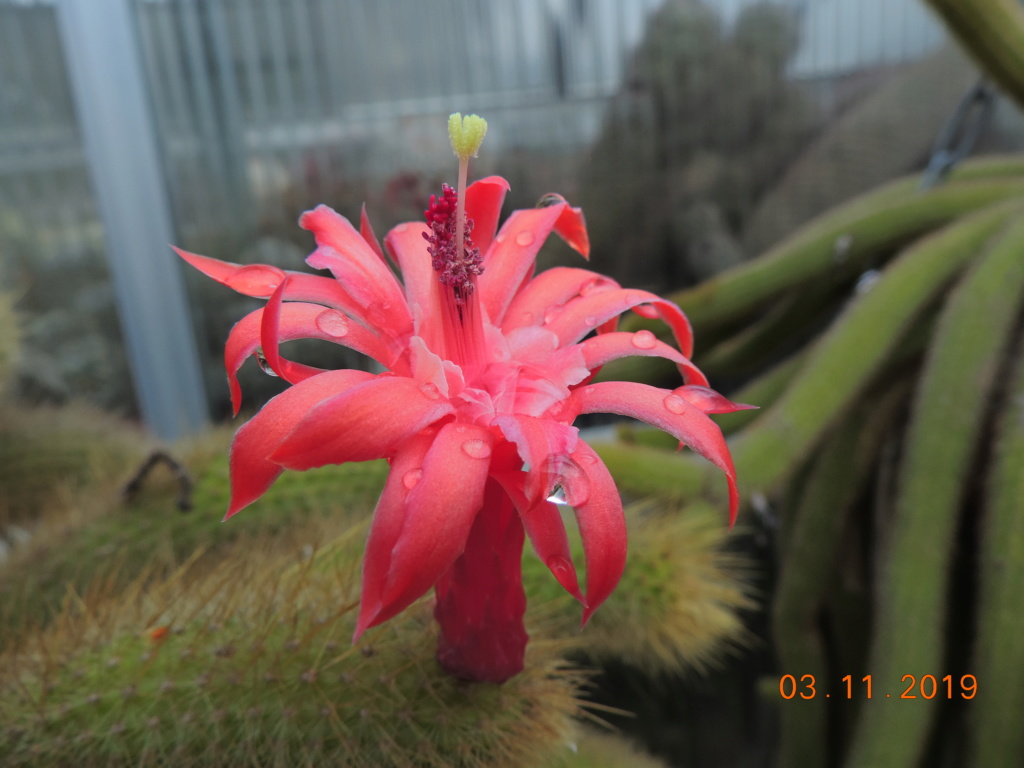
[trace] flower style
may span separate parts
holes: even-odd
[[[621,501],[609,471],[572,425],[579,414],[606,412],[637,418],[667,431],[720,468],[728,480],[731,523],[739,506],[733,463],[720,430],[706,414],[743,409],[715,392],[691,360],[691,326],[677,306],[646,291],[624,289],[611,279],[585,269],[557,267],[534,276],[536,254],[552,230],[586,259],[590,248],[582,213],[557,195],[544,196],[541,207],[514,211],[498,231],[497,224],[508,183],[496,175],[465,186],[467,160],[480,144],[458,151],[459,122],[452,116],[453,145],[460,157],[460,186],[431,199],[424,223],[399,224],[383,240],[402,277],[397,278],[363,211],[359,228],[323,204],[301,216],[300,225],[313,233],[317,246],[306,264],[332,273],[333,278],[260,265],[241,266],[178,250],[179,255],[208,276],[245,295],[269,299],[265,307],[246,316],[230,331],[225,357],[235,414],[241,401],[236,372],[248,357],[261,353],[270,369],[292,384],[238,430],[231,449],[231,497],[228,518],[260,497],[282,472],[386,457],[391,471],[373,516],[363,567],[362,594],[355,636],[393,617],[434,587],[440,632],[438,659],[449,672],[466,679],[501,682],[522,670],[526,640],[520,562],[525,536],[559,583],[582,604],[584,624],[617,585],[626,559],[626,532]],[[660,356],[676,363],[686,384],[673,391],[631,382],[589,383],[603,363],[629,355]],[[305,337],[337,342],[377,361],[387,371],[321,370],[281,357],[280,342]],[[576,516],[586,560],[586,591],[580,589],[561,513],[550,497],[560,487]],[[647,331],[617,332],[618,315],[630,309],[648,318],[659,317],[673,330],[678,351]]]

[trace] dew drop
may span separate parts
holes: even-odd
[[[396,233],[401,233],[405,232],[408,228],[408,223],[404,222],[397,225],[392,229]]]
[[[558,555],[554,555],[546,559],[546,565],[556,577],[560,583],[564,583],[571,578],[573,571],[572,565],[565,557]]]
[[[565,305],[553,305],[546,310],[543,320],[544,324],[549,324],[554,321],[563,310]]]
[[[247,265],[238,270],[227,279],[226,285],[242,293],[249,295],[269,297],[277,288],[284,276],[280,269],[266,265]]]
[[[596,465],[598,461],[598,456],[591,454],[586,453],[582,454],[579,454],[578,457],[581,462],[585,464],[592,465]]]
[[[592,395],[596,390],[597,389],[593,386],[588,386],[583,389],[583,393],[586,395]]]
[[[278,377],[278,375],[271,367],[267,361],[262,348],[257,348],[254,354],[254,356],[259,366],[263,372],[272,377]]]
[[[586,473],[576,462],[570,459],[562,464],[560,474],[563,486],[568,488],[566,495],[567,503],[575,507],[585,504],[589,498],[589,483]]]
[[[473,439],[463,442],[461,448],[465,454],[472,458],[479,459],[487,459],[491,454],[491,447],[485,441],[478,439]]]
[[[655,335],[650,331],[644,329],[633,334],[631,341],[632,345],[637,348],[647,350],[654,348],[657,342]]]
[[[499,243],[503,243],[507,237],[507,233],[503,230],[499,231],[494,240]]]
[[[329,309],[317,315],[315,322],[316,326],[327,335],[337,338],[345,337],[349,331],[349,322],[347,317],[342,313],[336,310]]]
[[[402,479],[402,483],[407,490],[412,490],[420,481],[423,475],[422,469],[417,469],[406,472]]]
[[[592,316],[587,316],[584,320],[586,326],[592,328],[597,325],[597,321],[596,317]]]
[[[422,383],[419,388],[423,395],[433,400],[439,399],[441,395],[439,388],[431,382]]]
[[[548,501],[557,505],[568,505],[564,490],[561,485],[556,485],[551,494],[547,498]]]
[[[881,278],[881,271],[870,269],[860,275],[855,285],[854,290],[855,294],[864,294],[871,290],[874,286]]]
[[[678,395],[672,394],[664,398],[663,403],[664,407],[669,411],[675,414],[680,415],[684,414],[687,410],[687,402],[681,397]]]
[[[523,325],[528,325],[533,323],[534,317],[533,313],[529,312],[524,312],[522,315],[522,321]]]
[[[533,232],[529,230],[522,230],[516,235],[515,240],[516,244],[522,247],[527,247],[534,243],[535,239],[535,236]]]

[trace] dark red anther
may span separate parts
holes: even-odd
[[[433,269],[438,272],[440,282],[452,288],[458,303],[462,304],[475,288],[472,277],[482,273],[482,256],[471,239],[473,220],[466,219],[462,254],[458,254],[456,226],[457,191],[443,183],[441,196],[431,195],[428,207],[424,213],[426,221],[430,226],[430,233],[424,233],[424,238],[428,240]]]

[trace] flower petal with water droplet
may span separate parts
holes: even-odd
[[[379,600],[361,608],[357,633],[396,615],[431,588],[462,552],[474,519],[481,506],[490,464],[488,459],[493,438],[489,430],[473,425],[448,423],[439,430],[422,459],[422,477],[404,499],[406,511],[400,515],[392,510],[385,515],[387,522],[377,541],[372,528],[368,547],[367,562],[372,545],[374,554],[374,577],[378,580]],[[478,441],[488,446],[487,456],[474,456],[461,449],[465,442]],[[390,560],[382,589],[379,574],[386,544],[390,544]],[[387,504],[396,504],[401,495],[397,491],[390,494]],[[393,521],[399,515],[403,520],[397,536],[393,536],[396,528]],[[387,485],[405,487],[400,478],[392,485],[393,470]]]
[[[669,433],[725,472],[728,483],[731,525],[734,521],[740,504],[733,462],[720,428],[698,407],[670,391],[635,382],[603,382],[574,390],[567,405],[575,413],[612,413],[636,418]]]
[[[394,455],[403,440],[454,411],[447,399],[433,399],[425,395],[413,379],[402,377],[380,376],[350,389],[313,407],[280,444],[270,459],[287,468],[301,470],[350,461],[361,461]]]

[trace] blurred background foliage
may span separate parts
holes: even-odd
[[[312,243],[295,222],[300,212],[323,201],[353,219],[365,201],[378,235],[420,213],[454,168],[442,122],[455,109],[486,114],[492,129],[473,175],[499,173],[511,180],[510,210],[555,190],[586,210],[596,267],[626,284],[672,294],[695,321],[699,362],[717,388],[763,408],[721,421],[731,434],[747,507],[744,530],[727,536],[712,524],[721,484],[649,431],[625,427],[601,450],[626,496],[660,500],[634,514],[633,556],[619,603],[576,644],[564,640],[571,617],[543,579],[533,586],[538,663],[510,697],[559,724],[515,745],[517,723],[500,721],[478,756],[484,765],[522,764],[524,742],[546,755],[564,754],[580,698],[648,750],[679,766],[1011,766],[1024,745],[1002,715],[1019,709],[1024,682],[1019,628],[1021,399],[1021,160],[1007,155],[962,166],[930,193],[918,188],[936,136],[980,74],[918,3],[856,0],[523,0],[504,4],[451,0],[442,12],[416,0],[130,0],[178,246],[232,261],[299,268]],[[228,703],[239,679],[196,658],[226,658],[209,622],[225,625],[240,648],[247,628],[283,611],[309,634],[351,631],[346,613],[310,623],[333,587],[354,594],[358,531],[383,479],[380,463],[285,476],[241,527],[212,524],[225,506],[226,430],[183,442],[172,452],[195,481],[192,513],[178,511],[180,477],[159,466],[128,499],[124,487],[157,444],[141,430],[91,176],[66,76],[52,1],[0,0],[0,600],[0,649],[41,645],[89,674],[70,682],[30,652],[3,681],[0,711],[12,717],[0,740],[25,765],[63,763],[72,752],[61,724],[70,708],[92,765],[130,754],[222,765],[241,744],[252,765],[337,757],[352,745],[263,739],[257,702],[276,673],[262,667],[237,704]],[[854,695],[851,703],[782,700],[779,675],[943,675],[947,669],[973,673],[992,696],[884,710]],[[220,420],[228,409],[221,354],[229,327],[257,303],[186,273],[211,415]],[[418,613],[380,643],[381,655],[367,668],[342,666],[345,683],[437,686],[446,707],[460,698],[429,676],[429,635]],[[300,580],[294,607],[223,586],[262,568],[270,582],[297,563],[340,563],[347,576],[335,585]],[[137,655],[140,632],[159,620],[174,627],[186,649],[162,673],[198,681],[188,694],[167,691],[147,661],[110,665],[110,653]],[[182,732],[149,717],[148,706],[189,708],[208,694],[231,726],[164,753]],[[1015,106],[1000,99],[975,152],[1011,152],[1024,146],[1024,122]],[[579,764],[640,765],[630,747],[581,736]],[[325,647],[266,630],[272,650],[319,670]],[[283,386],[252,363],[242,373],[247,408],[255,408]],[[310,342],[297,356],[326,367],[362,365],[357,357]],[[463,702],[423,716],[478,731],[478,713]],[[88,710],[97,678],[118,686],[116,700]],[[615,374],[656,383],[664,373],[642,361]],[[602,669],[587,685],[563,668],[567,660]],[[343,722],[382,724],[397,711],[390,705]],[[542,265],[572,262],[555,243],[542,253]],[[402,760],[374,740],[369,764]],[[304,707],[305,695],[283,686],[274,695]],[[32,712],[21,697],[35,685],[44,704]],[[453,748],[440,729],[424,755]]]
[[[793,228],[841,200],[924,164],[943,120],[975,77],[972,66],[947,43],[937,23],[913,0],[894,3],[661,0],[529,0],[497,5],[460,0],[441,11],[410,0],[385,2],[131,0],[179,247],[234,261],[298,266],[311,244],[294,222],[301,211],[323,201],[352,218],[365,201],[378,233],[421,214],[427,199],[454,170],[439,122],[451,109],[486,112],[491,125],[488,147],[473,173],[502,173],[513,184],[508,208],[531,206],[543,192],[558,191],[584,207],[592,234],[594,267],[629,285],[664,291],[691,283],[760,253]],[[0,10],[0,225],[1,279],[18,302],[26,341],[15,388],[33,402],[65,403],[73,394],[129,416],[137,415],[96,205],[50,1],[4,0]],[[219,355],[229,327],[252,303],[186,274],[212,415],[228,412]],[[980,149],[1005,150],[1020,146],[1024,132],[1017,112],[1001,104]],[[250,366],[242,373],[254,407],[282,386]],[[360,364],[314,343],[299,354],[322,364]],[[550,248],[549,262],[569,260],[568,252]]]

